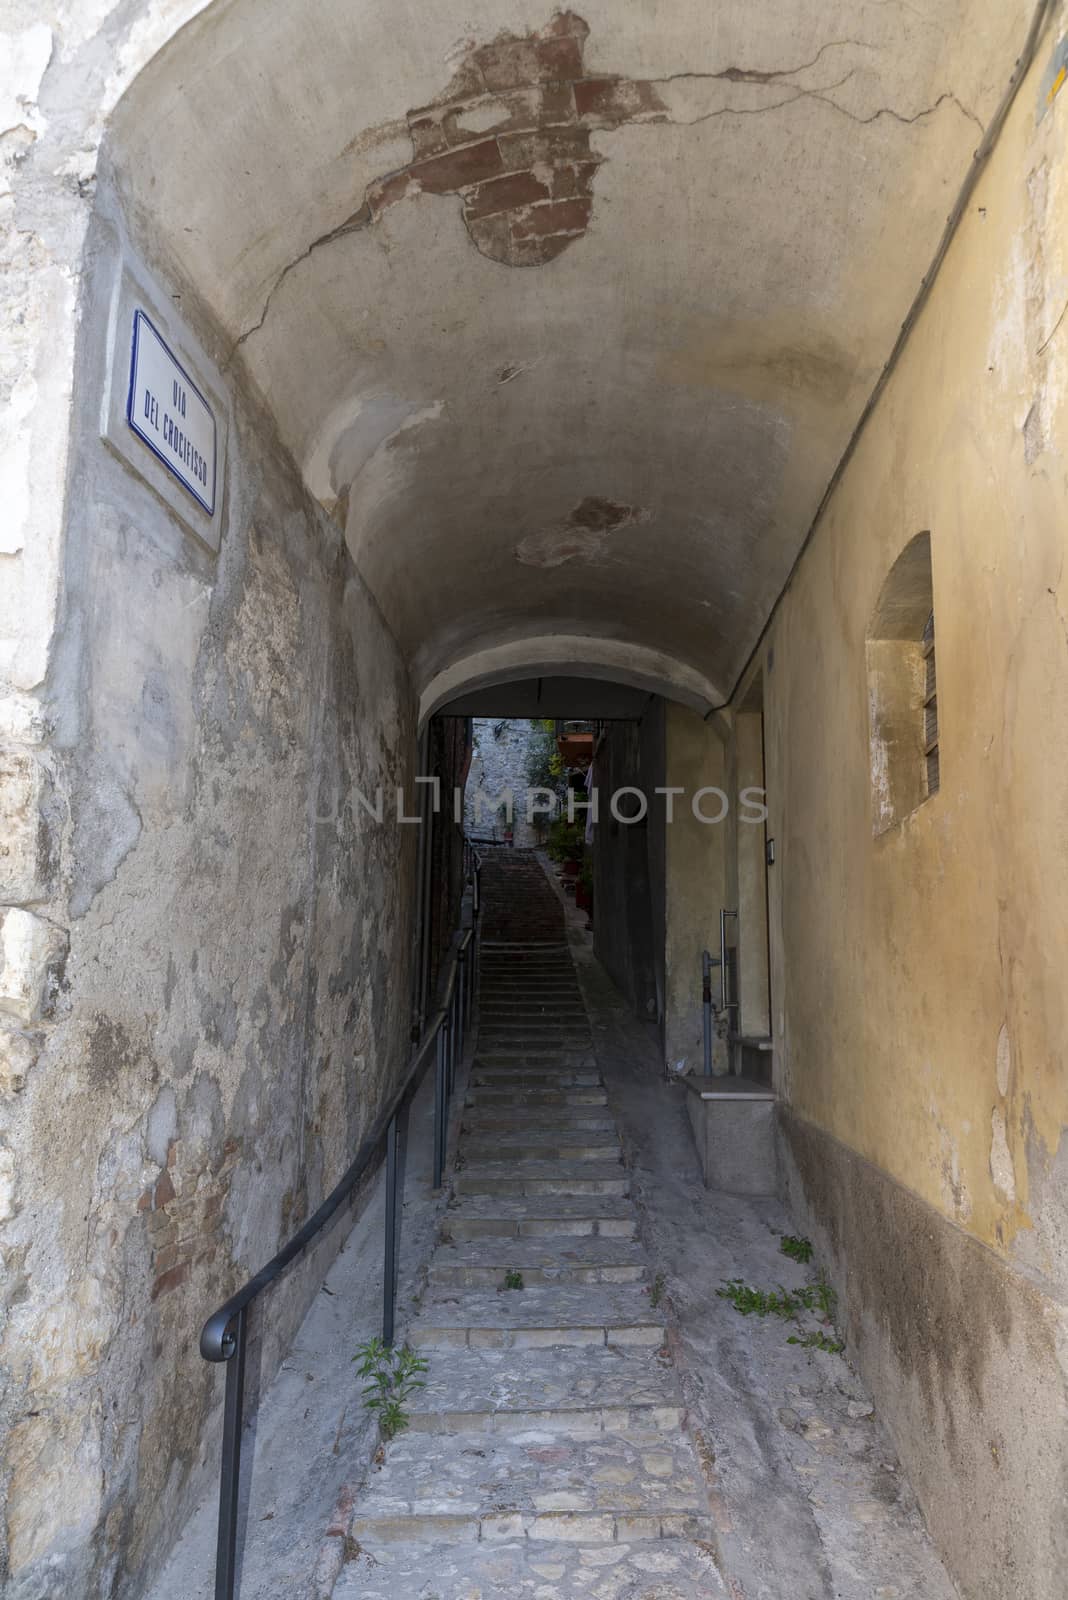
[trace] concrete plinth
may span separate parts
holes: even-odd
[[[687,1109],[697,1147],[706,1188],[737,1194],[770,1195],[776,1192],[776,1159],[774,1129],[775,1094],[767,1085],[739,1076],[685,1078]]]

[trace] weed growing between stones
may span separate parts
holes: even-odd
[[[764,1317],[772,1315],[785,1319],[798,1316],[801,1311],[808,1311],[819,1317],[825,1328],[833,1328],[837,1305],[836,1293],[821,1271],[815,1281],[795,1291],[788,1291],[780,1284],[773,1290],[752,1288],[741,1279],[724,1280],[724,1286],[716,1291],[718,1296],[729,1300],[740,1314]],[[817,1348],[833,1353],[841,1353],[845,1347],[843,1341],[838,1341],[822,1329],[805,1335],[791,1335],[786,1342],[806,1348]],[[811,1255],[809,1241],[793,1241],[807,1246]]]
[[[665,1287],[665,1275],[662,1271],[658,1271],[649,1290],[650,1303],[653,1308],[658,1307],[663,1298]]]
[[[522,1290],[524,1287],[524,1280],[521,1272],[514,1269],[509,1269],[505,1274],[503,1286],[504,1290]]]
[[[409,1425],[410,1417],[405,1407],[414,1392],[425,1385],[421,1374],[428,1370],[428,1363],[408,1346],[387,1346],[379,1337],[373,1337],[358,1348],[352,1360],[360,1363],[358,1370],[360,1376],[369,1379],[363,1389],[363,1402],[366,1408],[376,1414],[383,1440],[389,1441]]]
[[[792,1335],[788,1337],[787,1343],[804,1348],[817,1348],[828,1353],[839,1354],[844,1350],[844,1342],[835,1340],[821,1330],[804,1336]]]
[[[807,1264],[812,1259],[813,1249],[811,1242],[807,1238],[785,1235],[780,1239],[780,1249],[782,1253],[803,1264]]]
[[[801,1302],[782,1286],[778,1286],[778,1292],[752,1288],[739,1279],[725,1280],[725,1286],[716,1291],[718,1296],[730,1300],[738,1312],[745,1316],[753,1315],[762,1316],[774,1315],[784,1318],[794,1315],[801,1307]]]

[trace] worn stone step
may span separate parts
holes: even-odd
[[[506,1006],[513,1011],[523,1010],[544,1011],[550,1016],[557,1011],[577,1011],[584,1022],[588,1022],[588,1012],[585,1008],[579,989],[562,989],[557,986],[535,989],[502,989],[499,994],[492,994],[491,990],[482,989],[478,1002],[478,1015],[483,1022],[491,1011],[499,1011]]]
[[[520,1091],[548,1087],[558,1090],[602,1087],[603,1082],[597,1069],[554,1067],[545,1065],[504,1067],[484,1066],[476,1062],[471,1069],[470,1082],[473,1088],[509,1088]]]
[[[550,1236],[632,1238],[637,1234],[636,1212],[630,1199],[613,1196],[565,1195],[531,1196],[483,1195],[474,1194],[456,1197],[445,1214],[442,1226],[443,1237],[461,1240],[490,1237],[543,1238]]]
[[[507,1082],[511,1078],[519,1076],[540,1076],[549,1081],[562,1074],[578,1072],[595,1076],[600,1083],[601,1076],[593,1056],[587,1052],[527,1052],[523,1051],[509,1052],[502,1051],[484,1052],[479,1050],[472,1061],[472,1076],[479,1076],[491,1083],[495,1081]]]
[[[409,1330],[410,1343],[420,1346],[462,1346],[515,1349],[592,1345],[659,1346],[665,1333],[662,1309],[652,1306],[650,1297],[639,1285],[597,1285],[539,1284],[519,1290],[454,1290],[436,1286],[428,1294]]]
[[[334,1600],[474,1600],[572,1600],[580,1595],[595,1600],[718,1600],[727,1593],[705,1540],[699,1545],[689,1538],[664,1537],[656,1541],[626,1540],[607,1545],[583,1545],[572,1539],[529,1541],[525,1538],[487,1539],[483,1543],[434,1544],[397,1542],[380,1546],[374,1555],[357,1552],[343,1567],[333,1592]]]
[[[569,950],[562,920],[560,924],[548,930],[540,928],[528,938],[484,936],[483,946],[486,950],[496,953],[535,950]],[[531,877],[525,886],[517,887],[510,882],[511,898],[515,901],[530,881],[539,882],[540,870],[535,862],[531,868]],[[521,881],[521,872],[515,883]]]
[[[501,990],[517,989],[541,983],[554,982],[562,985],[578,987],[578,977],[572,963],[543,965],[526,963],[509,968],[483,964],[480,968],[480,979],[485,985]]]
[[[549,1239],[508,1239],[494,1238],[465,1242],[444,1241],[436,1250],[428,1272],[431,1283],[458,1286],[503,1288],[509,1272],[520,1272],[525,1287],[543,1283],[641,1283],[647,1275],[643,1249],[631,1240],[589,1237],[566,1241],[558,1237]]]
[[[480,966],[480,979],[484,984],[498,987],[515,986],[520,987],[540,982],[555,981],[567,984],[578,984],[578,978],[572,963],[555,962],[543,963],[530,962],[518,963],[508,966],[483,960]]]
[[[685,1434],[665,1435],[661,1429],[635,1427],[627,1431],[572,1437],[545,1428],[459,1439],[437,1434],[401,1434],[358,1495],[350,1525],[351,1538],[373,1554],[376,1544],[443,1536],[445,1542],[524,1536],[535,1541],[562,1538],[592,1544],[612,1543],[618,1539],[701,1536],[709,1513],[693,1448]]]
[[[674,1368],[653,1349],[620,1349],[605,1346],[528,1351],[519,1363],[512,1352],[489,1349],[453,1349],[443,1360],[431,1359],[423,1388],[415,1393],[409,1403],[410,1427],[415,1432],[465,1433],[513,1433],[534,1427],[589,1435],[635,1427],[664,1431],[682,1427],[684,1408]]]
[[[572,1012],[585,1021],[589,1018],[581,999],[574,999],[567,995],[546,994],[525,996],[510,989],[498,997],[483,994],[480,1005],[480,1015],[484,1021],[490,1016],[497,1015],[511,1017],[529,1014],[539,1019],[551,1018],[563,1011]]]
[[[524,945],[518,942],[509,947],[483,940],[480,945],[482,957],[488,962],[503,965],[514,964],[521,965],[526,962],[559,960],[574,965],[570,949],[565,940],[538,944],[533,942]]]
[[[511,972],[506,972],[482,966],[480,973],[480,982],[483,995],[492,990],[501,994],[522,992],[526,990],[553,986],[578,992],[579,986],[576,974],[571,966],[528,968]]]
[[[569,1133],[564,1130],[552,1130],[546,1133],[495,1134],[491,1132],[467,1134],[461,1146],[465,1162],[473,1165],[499,1161],[556,1160],[567,1162],[604,1161],[619,1157],[620,1149],[618,1135],[608,1136],[602,1132],[586,1133]]]
[[[483,993],[493,989],[502,992],[516,992],[533,987],[555,985],[568,988],[578,988],[577,977],[572,966],[556,965],[526,966],[510,971],[483,965],[480,971],[480,981]]]
[[[581,1011],[585,1019],[588,1015],[582,1002],[581,990],[576,986],[553,984],[540,984],[522,987],[504,986],[498,991],[485,987],[481,989],[479,997],[480,1015],[485,1015],[486,1010],[508,1005],[516,1006],[561,1007]]]
[[[454,1186],[458,1194],[536,1195],[626,1195],[629,1191],[629,1178],[619,1161],[585,1161],[577,1162],[528,1160],[520,1164],[510,1161],[465,1163],[455,1175]]]
[[[566,1067],[573,1069],[596,1070],[596,1061],[592,1049],[583,1042],[530,1047],[525,1043],[510,1043],[500,1040],[485,1042],[480,1039],[473,1056],[473,1065],[481,1067],[490,1067],[502,1070],[518,1066],[543,1067],[550,1070]]]
[[[552,1053],[558,1050],[589,1050],[591,1043],[588,1031],[584,1026],[581,1030],[566,1027],[533,1029],[516,1026],[495,1028],[491,1030],[479,1028],[479,1054],[490,1054],[500,1051],[522,1051],[529,1054]]]
[[[548,1003],[542,1006],[531,1004],[509,1007],[482,1007],[479,1014],[480,1029],[488,1032],[503,1025],[531,1026],[548,1022],[569,1027],[580,1027],[588,1033],[589,1027],[587,1014],[579,1006]]]
[[[478,1105],[465,1102],[461,1131],[478,1137],[496,1134],[520,1137],[527,1135],[570,1134],[577,1131],[611,1133],[616,1131],[616,1119],[605,1106],[557,1105],[540,1107],[500,1105]]]
[[[554,1107],[561,1108],[604,1107],[608,1100],[607,1091],[602,1087],[591,1086],[582,1088],[518,1088],[507,1085],[499,1086],[490,1082],[469,1088],[465,1096],[465,1106],[484,1108],[526,1107],[541,1108]]]

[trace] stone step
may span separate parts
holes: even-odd
[[[442,1226],[443,1237],[461,1240],[492,1237],[505,1238],[588,1237],[633,1239],[637,1232],[636,1214],[630,1199],[611,1196],[563,1195],[537,1196],[476,1195],[457,1197],[446,1211]]]
[[[409,1331],[410,1342],[417,1346],[469,1346],[473,1348],[528,1349],[556,1346],[610,1345],[659,1347],[664,1337],[664,1315],[651,1305],[650,1297],[639,1285],[597,1285],[539,1284],[525,1289],[494,1291],[473,1289],[460,1292],[442,1286],[431,1289]]]
[[[361,1491],[350,1524],[350,1537],[373,1555],[377,1545],[423,1538],[451,1543],[519,1537],[537,1541],[563,1538],[595,1545],[636,1538],[701,1537],[709,1512],[692,1446],[685,1434],[665,1435],[661,1430],[637,1427],[625,1433],[607,1432],[595,1438],[563,1436],[549,1429],[458,1439],[436,1434],[401,1434]]]
[[[525,1066],[519,1065],[508,1067],[486,1066],[476,1061],[471,1068],[470,1081],[473,1088],[496,1088],[523,1090],[549,1087],[556,1090],[583,1088],[602,1088],[603,1082],[597,1069],[555,1067],[542,1064]]]
[[[625,1195],[629,1193],[629,1177],[619,1161],[586,1161],[576,1162],[527,1160],[520,1166],[510,1161],[464,1164],[455,1175],[454,1186],[458,1194],[538,1195]]]
[[[562,1073],[580,1072],[594,1076],[601,1082],[600,1072],[592,1055],[586,1052],[485,1052],[479,1051],[472,1061],[472,1074],[478,1074],[490,1080],[506,1080],[513,1075],[544,1075],[548,1080]]]
[[[647,1274],[644,1251],[634,1241],[591,1237],[566,1241],[559,1239],[503,1239],[499,1237],[467,1242],[444,1242],[436,1251],[429,1269],[430,1283],[469,1287],[504,1288],[507,1274],[519,1271],[525,1287],[543,1283],[641,1283]]]
[[[487,950],[492,955],[512,955],[525,950],[568,950],[568,941],[562,932],[553,934],[551,939],[483,939],[483,950]]]
[[[465,1163],[481,1166],[487,1162],[541,1160],[556,1160],[568,1162],[603,1161],[619,1158],[620,1146],[618,1135],[609,1136],[602,1132],[569,1134],[566,1130],[551,1130],[545,1133],[525,1132],[507,1135],[498,1132],[468,1133],[461,1146]]]
[[[577,1006],[548,1003],[542,1006],[531,1004],[509,1007],[482,1007],[479,1014],[480,1027],[488,1032],[503,1025],[513,1025],[528,1026],[549,1023],[572,1027],[579,1026],[588,1032],[588,1017],[585,1011]]]
[[[515,992],[537,985],[554,984],[579,989],[578,980],[572,965],[537,965],[529,964],[513,969],[505,969],[484,963],[480,969],[480,980],[484,993],[487,988],[495,988],[502,991]]]
[[[576,1029],[565,1026],[554,1028],[543,1026],[535,1028],[515,1025],[479,1029],[479,1054],[492,1054],[499,1050],[532,1053],[550,1053],[559,1050],[590,1050],[592,1041],[587,1028]]]
[[[504,1005],[546,1007],[552,1008],[558,1006],[574,1010],[581,1010],[584,1017],[588,1016],[582,1001],[581,992],[577,986],[545,983],[521,987],[502,985],[499,990],[485,986],[481,988],[479,998],[480,1014],[484,1014],[486,1009],[498,1008]]]
[[[509,988],[499,996],[482,996],[480,1004],[480,1015],[484,1021],[489,1016],[514,1017],[520,1015],[530,1014],[540,1019],[552,1018],[561,1011],[571,1012],[584,1020],[588,1020],[588,1014],[581,1000],[548,994],[524,996]]]
[[[358,1552],[343,1566],[333,1592],[334,1600],[413,1600],[431,1596],[438,1600],[569,1600],[581,1595],[598,1600],[718,1600],[727,1593],[707,1546],[674,1537],[586,1546],[571,1539],[529,1541],[525,1538],[487,1539],[483,1543],[435,1544],[396,1542],[380,1546],[374,1555]]]
[[[534,1427],[592,1435],[634,1426],[664,1431],[682,1427],[684,1408],[674,1368],[653,1350],[585,1347],[526,1352],[519,1363],[511,1352],[488,1349],[453,1349],[442,1360],[432,1359],[423,1386],[409,1401],[410,1427],[413,1432],[454,1433],[513,1433]]]
[[[465,1103],[461,1132],[479,1136],[498,1134],[514,1136],[560,1134],[569,1135],[575,1131],[614,1133],[617,1127],[614,1115],[604,1106],[558,1105],[546,1107],[514,1107],[507,1104],[483,1106]]]
[[[602,1087],[591,1086],[582,1088],[516,1088],[506,1084],[498,1086],[491,1082],[470,1088],[465,1095],[464,1106],[488,1109],[495,1108],[558,1108],[605,1107],[608,1100],[607,1091]]]
[[[519,982],[530,976],[547,972],[576,979],[575,965],[569,953],[550,952],[538,953],[533,952],[519,953],[509,956],[488,952],[483,945],[480,961],[480,971],[492,975],[502,981],[507,979]]]
[[[556,960],[547,958],[531,959],[509,963],[488,961],[483,957],[480,967],[480,978],[483,982],[501,986],[512,985],[521,986],[534,982],[550,980],[576,984],[578,980],[573,964],[568,960]]]
[[[562,1068],[592,1071],[598,1070],[593,1050],[580,1045],[576,1048],[564,1047],[535,1050],[511,1046],[505,1047],[500,1046],[487,1048],[477,1047],[473,1059],[473,1066],[502,1071],[518,1067],[543,1068],[549,1070],[558,1070]]]
[[[479,998],[479,1015],[484,1018],[488,1011],[498,1011],[507,1005],[512,1010],[526,1009],[543,1010],[550,1015],[558,1009],[580,1012],[584,1021],[589,1019],[579,989],[557,985],[545,985],[529,988],[517,989],[509,985],[501,988],[499,993],[482,988]]]
[[[566,940],[537,942],[533,941],[525,942],[515,941],[507,945],[483,939],[480,945],[481,954],[485,960],[500,964],[521,964],[528,961],[561,960],[573,964],[571,952]]]

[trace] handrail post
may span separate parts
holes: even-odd
[[[445,1044],[442,1027],[438,1032],[436,1040],[434,1140],[434,1163],[433,1186],[436,1191],[441,1188],[445,1153],[446,1078]]]
[[[398,1174],[397,1146],[398,1142],[397,1116],[393,1116],[388,1126],[386,1147],[384,1256],[383,1273],[383,1343],[388,1346],[393,1345],[395,1314],[396,1237]]]
[[[702,999],[703,1021],[703,1072],[706,1077],[712,1075],[712,1009],[711,958],[707,949],[702,951]]]
[[[215,1600],[233,1600],[236,1578],[237,1535],[240,1492],[240,1476],[247,1323],[247,1308],[243,1307],[237,1312],[233,1352],[226,1363],[226,1376],[223,1437],[220,1476],[220,1495],[215,1586]]]

